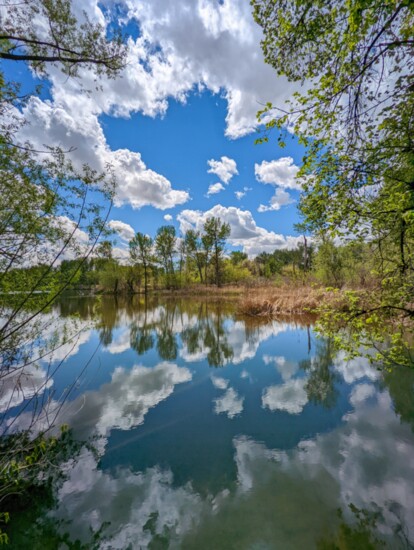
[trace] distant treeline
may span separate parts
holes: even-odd
[[[253,284],[258,281],[291,284],[318,283],[339,288],[345,285],[352,287],[363,287],[374,279],[370,243],[352,242],[338,246],[330,239],[321,239],[316,243],[309,243],[305,235],[302,243],[292,250],[275,250],[271,253],[263,252],[251,260],[243,251],[226,252],[226,246],[230,231],[229,225],[212,216],[205,223],[202,231],[189,230],[179,238],[173,225],[165,225],[158,229],[155,240],[139,231],[129,243],[129,257],[121,261],[115,257],[111,240],[102,241],[96,248],[94,254],[87,258],[62,261],[58,267],[52,268],[48,265],[39,265],[10,271],[1,279],[0,290],[7,293],[32,289],[36,280],[36,291],[53,291],[53,287],[81,290],[90,290],[108,293],[132,293],[163,289],[178,289],[198,285]]]

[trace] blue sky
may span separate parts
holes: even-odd
[[[128,238],[137,230],[154,236],[158,227],[167,223],[175,225],[179,234],[190,227],[201,228],[206,217],[216,215],[231,225],[230,246],[246,251],[251,256],[266,251],[295,246],[297,239],[293,226],[298,220],[296,208],[300,189],[294,177],[304,153],[294,137],[288,138],[285,149],[278,148],[276,133],[271,134],[269,144],[255,145],[256,113],[267,100],[282,107],[296,89],[264,63],[260,47],[261,29],[254,23],[247,0],[181,0],[178,4],[162,0],[123,0],[115,10],[111,1],[86,0],[82,5],[72,2],[78,17],[83,18],[83,8],[91,19],[111,28],[121,26],[128,39],[128,63],[118,80],[100,80],[101,88],[95,89],[92,73],[82,69],[78,79],[68,79],[52,66],[41,96],[32,98],[23,110],[28,123],[21,132],[21,138],[39,147],[46,143],[75,149],[71,156],[76,167],[86,163],[98,170],[104,170],[107,162],[113,166],[118,182],[114,206],[111,211],[110,222],[120,257],[126,254]],[[25,88],[34,82],[28,69],[12,66],[13,76],[23,82]],[[92,90],[85,94],[80,87]]]
[[[284,157],[292,157],[296,163],[300,163],[302,149],[295,139],[288,139],[287,146],[282,151],[275,141],[276,134],[271,135],[270,143],[255,145],[256,133],[237,139],[229,139],[225,134],[226,100],[205,90],[202,94],[193,92],[184,105],[172,99],[165,116],[154,119],[137,114],[128,119],[103,116],[101,122],[108,142],[112,149],[127,148],[140,152],[145,163],[154,170],[166,176],[175,188],[188,191],[191,199],[185,204],[163,211],[147,205],[135,211],[128,205],[113,209],[112,218],[120,219],[130,224],[135,230],[147,232],[153,235],[159,226],[166,223],[163,217],[168,214],[173,216],[173,220],[168,222],[180,229],[176,217],[184,208],[205,211],[218,204],[250,211],[259,225],[282,234],[294,234],[293,224],[298,221],[296,201],[274,211],[258,212],[259,204],[268,204],[274,192],[274,186],[257,182],[254,165]],[[234,175],[226,186],[215,173],[209,173],[208,160],[220,160],[223,155],[236,162],[238,174]],[[219,182],[223,183],[224,191],[207,196],[209,186]],[[297,200],[299,192],[291,191],[292,200]],[[240,199],[236,197],[235,192],[246,193]]]

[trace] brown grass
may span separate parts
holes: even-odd
[[[238,313],[244,315],[266,317],[274,317],[283,314],[305,314],[314,313],[320,307],[324,305],[335,305],[336,308],[341,309],[345,307],[345,301],[340,294],[327,291],[325,289],[306,286],[300,286],[296,287],[288,286],[274,287],[252,291],[240,301],[238,308]]]

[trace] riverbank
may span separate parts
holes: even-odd
[[[150,289],[147,294],[148,298],[164,297],[207,298],[215,301],[219,299],[231,299],[237,301],[237,314],[255,317],[273,317],[283,315],[299,315],[316,314],[320,308],[329,306],[338,311],[346,311],[349,304],[345,294],[346,290],[332,289],[307,285],[273,285],[252,284],[248,285],[226,285],[219,287],[212,285],[194,285],[172,289]],[[102,292],[96,289],[88,293],[89,296],[110,295],[129,297],[145,297],[145,292],[123,293]]]

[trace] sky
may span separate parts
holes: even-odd
[[[129,46],[128,63],[116,80],[102,79],[97,90],[91,73],[81,68],[79,80],[69,79],[52,66],[40,97],[33,96],[24,109],[24,117],[30,123],[22,129],[22,138],[39,148],[48,143],[75,150],[70,154],[76,167],[84,163],[103,171],[108,162],[113,166],[117,179],[117,188],[109,222],[119,255],[126,254],[128,240],[138,231],[154,236],[160,225],[173,224],[179,235],[191,227],[200,228],[208,216],[215,216],[230,224],[229,248],[243,250],[251,257],[280,248],[294,247],[299,238],[293,227],[299,220],[296,208],[300,189],[294,178],[304,152],[294,136],[290,136],[284,149],[278,146],[276,133],[271,134],[269,144],[254,145],[257,134],[256,113],[268,100],[282,107],[296,89],[263,61],[260,43],[262,32],[253,20],[249,0],[124,0],[120,2],[88,0],[74,1],[72,6],[81,21],[84,9],[91,20],[106,25],[109,33],[115,27],[121,28]],[[13,66],[13,77],[29,87],[34,77],[25,66]],[[91,92],[83,94],[80,83]]]

